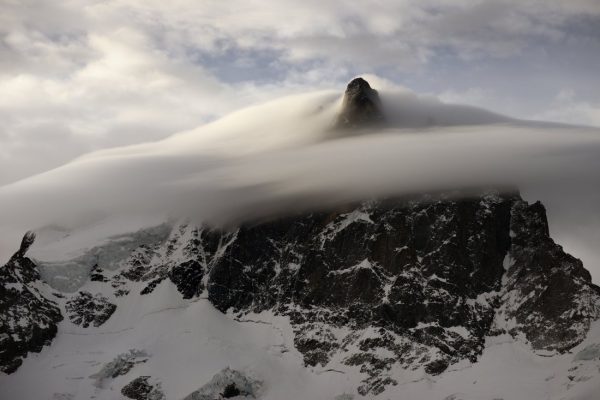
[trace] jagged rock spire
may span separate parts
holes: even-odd
[[[345,92],[342,109],[335,124],[335,128],[358,128],[383,123],[384,117],[381,108],[381,102],[377,90],[373,89],[365,79],[359,77],[352,80],[348,85]]]
[[[18,256],[23,257],[26,253],[32,244],[34,243],[36,236],[35,232],[31,231],[27,231],[22,239],[22,240],[19,251],[17,252]]]
[[[15,253],[13,255],[10,260],[18,260],[23,258],[29,249],[32,244],[34,243],[36,236],[35,232],[31,231],[27,231],[24,235],[21,242],[19,250]]]
[[[50,344],[57,333],[57,325],[63,318],[59,307],[50,295],[50,291],[41,280],[39,272],[35,263],[25,256],[28,250],[35,240],[35,232],[29,231],[24,235],[19,249],[11,258],[6,265],[0,268],[0,373],[10,374],[16,371],[30,352],[39,353],[45,346]]]

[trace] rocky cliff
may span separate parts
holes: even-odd
[[[294,344],[303,353],[306,365],[326,364],[335,358],[348,365],[358,365],[367,375],[360,389],[360,393],[379,392],[395,380],[386,374],[395,364],[407,369],[423,366],[429,374],[440,374],[451,364],[465,358],[475,362],[482,351],[486,337],[506,332],[527,342],[535,349],[565,352],[583,340],[592,321],[600,316],[600,292],[579,260],[565,253],[550,237],[544,208],[540,203],[528,204],[515,193],[488,192],[480,197],[458,200],[439,198],[435,200],[422,196],[385,202],[368,202],[342,211],[314,214],[240,229],[219,239],[228,244],[221,253],[205,252],[209,257],[201,270],[208,276],[206,285],[210,301],[221,311],[232,310],[239,314],[270,309],[290,317],[296,334]],[[214,232],[202,232],[199,238],[215,243]]]
[[[8,263],[0,268],[0,371],[7,373],[13,373],[21,364],[23,359],[31,352],[40,352],[45,345],[49,345],[57,334],[57,325],[63,318],[57,304],[52,300],[53,296],[49,287],[41,281],[37,267],[34,262],[25,256],[27,251],[34,241],[36,236],[29,231],[24,237],[20,248],[11,258]]]

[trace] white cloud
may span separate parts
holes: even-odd
[[[536,115],[535,118],[545,120],[570,124],[596,126],[600,126],[600,102],[596,103],[592,103],[584,101],[578,99],[576,92],[571,89],[563,89],[557,93],[552,104],[549,109]]]
[[[462,104],[466,104],[476,106],[480,106],[491,96],[483,89],[478,87],[474,87],[463,91],[458,91],[450,89],[444,91],[437,96],[443,101],[450,103]]]

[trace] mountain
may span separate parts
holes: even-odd
[[[35,237],[27,233],[20,248],[0,272],[1,343],[0,354],[0,398],[99,399],[217,399],[221,398],[294,399],[358,399],[362,398],[445,399],[593,399],[600,387],[600,291],[579,259],[567,254],[550,236],[545,209],[540,202],[528,204],[515,189],[481,189],[399,197],[348,204],[334,208],[243,224],[226,231],[180,219],[112,238],[61,264],[26,257]],[[381,111],[376,102],[347,100],[344,121],[356,121],[366,114],[380,122]],[[374,96],[369,85],[353,81],[346,92],[347,99]],[[81,272],[82,280],[73,279],[74,268]]]
[[[372,88],[367,81],[360,77],[353,80],[349,83],[345,92],[341,111],[334,126],[339,129],[358,128],[362,128],[379,124],[382,124],[385,120],[378,92]]]
[[[35,239],[35,234],[28,232],[24,237],[20,248],[0,270],[0,371],[11,374],[22,364],[22,360],[30,352],[40,352],[45,345],[50,345],[57,332],[57,325],[63,318],[58,306],[51,298],[51,288],[40,280],[40,275],[34,262],[24,256]]]

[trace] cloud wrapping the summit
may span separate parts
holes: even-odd
[[[156,140],[203,124],[244,106],[289,94],[318,89],[341,89],[351,77],[368,70],[422,93],[452,95],[453,101],[464,102],[523,118],[540,118],[580,124],[598,124],[600,104],[596,67],[600,61],[599,6],[596,0],[508,0],[500,1],[462,0],[458,2],[395,0],[350,4],[341,0],[315,1],[205,1],[177,0],[168,2],[156,1],[116,0],[98,2],[94,0],[72,1],[11,0],[0,3],[0,162],[0,185],[56,167],[88,151]],[[569,101],[556,101],[565,91],[573,94]]]
[[[11,251],[10,243],[17,243],[23,231],[52,225],[74,230],[110,218],[117,220],[131,218],[154,223],[162,217],[193,217],[196,222],[230,226],[243,222],[335,206],[344,202],[427,191],[450,190],[481,185],[516,185],[537,200],[539,193],[550,208],[551,224],[556,214],[562,232],[589,254],[596,254],[584,245],[596,239],[598,230],[591,216],[599,215],[600,193],[592,183],[600,181],[600,130],[520,121],[472,107],[448,105],[433,98],[396,89],[379,91],[389,123],[385,127],[367,130],[337,132],[331,130],[341,105],[341,96],[331,90],[289,97],[239,111],[212,123],[159,141],[94,152],[61,167],[0,188],[1,242],[8,258]],[[573,237],[572,226],[578,226],[577,241]]]

